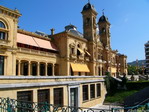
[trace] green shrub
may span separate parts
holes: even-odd
[[[105,75],[106,75],[105,79],[105,83],[107,91],[108,96],[109,95],[112,95],[116,92],[118,84],[118,83],[115,79],[111,77],[110,72],[106,72]]]
[[[126,86],[128,90],[139,90],[144,88],[148,86],[149,86],[149,81],[134,81],[132,82],[127,82]]]

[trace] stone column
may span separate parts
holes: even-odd
[[[40,76],[40,62],[37,62],[37,76]]]
[[[52,67],[52,76],[55,76],[55,64],[53,62]]]
[[[28,61],[28,76],[32,75],[31,74],[31,61]]]
[[[22,75],[21,74],[21,60],[18,60],[18,76]]]
[[[47,69],[48,65],[49,64],[45,63],[45,76],[47,76]]]
[[[103,73],[102,71],[102,69],[103,71],[102,66],[100,66],[100,76],[103,76],[102,72]]]

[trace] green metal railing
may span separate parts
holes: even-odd
[[[106,109],[90,108],[75,107],[67,106],[58,106],[57,104],[57,106],[44,102],[39,103],[35,102],[22,101],[14,100],[16,99],[5,98],[1,98],[0,96],[0,112],[149,112],[149,102],[144,105],[139,105],[131,107],[123,108],[113,108],[110,110],[111,109]]]
[[[0,112],[111,112],[111,110],[92,108],[85,108],[79,107],[63,106],[58,106],[58,105],[56,106],[51,104],[45,103],[47,102],[43,103],[31,102],[24,101],[20,101],[8,98],[1,98],[0,96]]]
[[[132,107],[120,108],[112,108],[112,112],[149,112],[149,102],[143,105],[137,105]]]

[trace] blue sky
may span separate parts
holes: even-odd
[[[144,46],[144,45],[149,39],[149,0],[90,0],[91,4],[95,6],[96,11],[98,12],[97,21],[102,14],[102,9],[106,10],[105,11],[105,16],[107,16],[111,24],[111,45],[113,50],[117,49],[120,53],[125,54],[128,56],[128,62],[133,61],[137,59],[145,59]],[[0,0],[0,5],[13,9],[16,8],[20,11],[22,15],[19,19],[19,24],[20,28],[29,31],[34,32],[37,30],[50,34],[50,29],[55,27],[56,33],[63,31],[64,31],[64,27],[70,23],[76,26],[81,33],[82,31],[82,17],[81,13],[83,6],[89,1],[87,0]]]

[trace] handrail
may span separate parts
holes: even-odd
[[[135,109],[145,106],[149,104],[149,102],[143,105],[137,105],[130,107],[117,108],[112,108],[112,110],[122,110],[123,109],[124,110]]]

